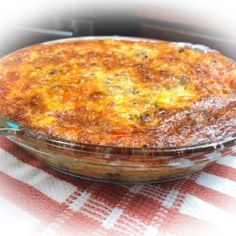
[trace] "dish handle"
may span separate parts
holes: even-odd
[[[6,136],[4,137],[9,136],[15,136],[20,130],[19,129],[7,128],[0,128],[0,136]]]
[[[0,136],[13,136],[17,135],[21,130],[22,132],[22,129],[20,125],[16,123],[9,120],[6,120],[1,117],[0,118]]]

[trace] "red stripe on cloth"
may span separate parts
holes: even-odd
[[[227,211],[229,213],[235,214],[236,212],[236,199],[233,198],[229,196],[219,192],[203,186],[198,185],[198,184],[193,181],[190,181],[187,188],[186,189],[186,193],[191,194],[215,206]]]
[[[10,201],[18,207],[23,209],[38,218],[42,220],[42,222],[46,223],[53,219],[56,215],[62,211],[67,207],[66,204],[60,204],[50,198],[49,198],[34,188],[28,185],[10,177],[1,172],[0,173],[0,186],[1,184],[0,192],[1,196],[2,196]]]
[[[101,224],[96,221],[82,214],[77,212],[73,212],[72,214],[65,219],[61,223],[56,225],[55,228],[55,235],[66,235],[64,236],[71,235],[94,235],[94,234],[101,226],[99,225]]]
[[[137,220],[141,221],[146,224],[150,224],[157,212],[163,208],[161,202],[158,201],[148,197],[144,196],[140,194],[135,194],[132,199],[129,203],[124,212],[124,214],[128,215],[131,217],[136,219]]]
[[[229,179],[233,181],[236,181],[236,169],[226,166],[215,163],[212,165],[211,165],[204,169],[205,172],[213,174],[217,176]]]
[[[219,233],[216,228],[216,227],[212,225],[201,220],[197,219],[184,215],[180,214],[177,209],[173,209],[169,212],[165,222],[163,224],[160,229],[160,233],[164,234],[167,233],[172,234],[177,236],[181,236],[185,235],[194,236],[205,235],[209,236],[213,235],[216,236],[220,235],[222,236],[222,234],[217,234]]]
[[[129,190],[121,185],[109,184],[97,184],[96,188],[93,192],[92,190],[93,197],[94,199],[107,205],[111,208],[115,207],[118,202],[119,202],[121,198],[125,196],[125,195]]]

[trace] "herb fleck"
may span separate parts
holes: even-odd
[[[142,122],[147,122],[151,120],[151,116],[148,114],[144,114],[140,116],[140,118]]]
[[[58,71],[55,69],[52,70],[48,73],[51,75],[55,75]]]

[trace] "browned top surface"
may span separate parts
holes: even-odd
[[[63,43],[45,44],[38,45],[15,52],[0,61],[0,112],[2,116],[18,123],[24,127],[35,129],[63,139],[85,143],[129,147],[169,147],[189,145],[215,140],[235,133],[236,123],[236,68],[232,61],[215,52],[205,53],[165,42],[134,42],[122,40],[118,41],[110,39],[102,40],[71,41]]]

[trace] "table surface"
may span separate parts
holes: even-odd
[[[126,185],[104,184],[77,179],[58,172],[44,165],[22,149],[4,138],[0,138],[0,235],[103,235],[146,235],[150,236],[159,235],[206,235],[235,235],[232,230],[236,222],[236,153],[227,156],[202,171],[184,179],[160,184],[134,185]]]

